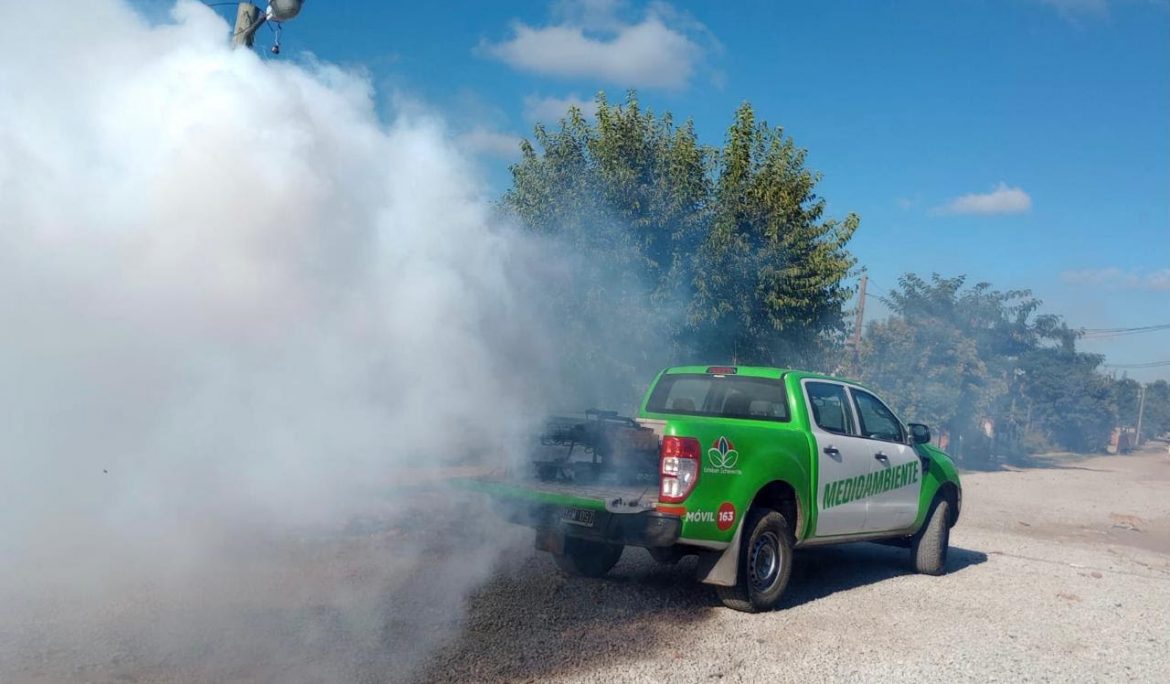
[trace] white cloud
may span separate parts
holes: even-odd
[[[585,117],[591,117],[596,113],[597,105],[594,100],[585,100],[572,93],[562,99],[554,96],[544,97],[536,95],[529,95],[524,97],[524,116],[528,121],[551,123],[565,117],[570,107],[574,106],[580,109]]]
[[[458,136],[458,141],[461,147],[474,153],[494,156],[509,159],[517,158],[520,154],[519,147],[521,138],[515,135],[492,130],[480,126]]]
[[[1127,271],[1117,267],[1074,270],[1064,271],[1061,275],[1062,281],[1068,284],[1102,287],[1118,289],[1143,290],[1157,292],[1170,291],[1170,268],[1146,271]]]
[[[638,23],[620,21],[616,14],[616,2],[594,0],[571,12],[561,11],[560,23],[541,27],[514,22],[512,38],[498,43],[482,42],[478,51],[523,71],[561,77],[594,78],[625,87],[680,89],[687,85],[707,51],[699,42],[704,38],[711,40],[704,26],[661,3],[652,4]]]
[[[1031,198],[1025,191],[1018,187],[1009,187],[1005,182],[1001,182],[990,192],[981,194],[977,193],[965,194],[953,199],[938,209],[936,213],[951,214],[1007,214],[1024,213],[1030,210],[1032,205]]]

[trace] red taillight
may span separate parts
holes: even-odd
[[[701,444],[697,439],[689,437],[663,436],[660,450],[660,489],[659,500],[668,503],[680,503],[691,493],[698,479],[701,461]]]

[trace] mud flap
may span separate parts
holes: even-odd
[[[738,565],[741,537],[745,516],[743,516],[729,545],[720,553],[711,553],[700,556],[696,569],[696,573],[702,583],[731,587],[737,583],[738,575]]]

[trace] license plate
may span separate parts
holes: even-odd
[[[594,511],[586,509],[567,508],[562,510],[561,518],[562,522],[587,527],[592,527],[594,523]]]

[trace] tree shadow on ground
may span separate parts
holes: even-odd
[[[724,610],[711,587],[700,583],[694,576],[695,559],[685,559],[674,567],[655,564],[643,550],[628,548],[622,562],[605,579],[561,578],[548,556],[542,553],[514,562],[469,600],[467,623],[459,637],[435,655],[414,681],[421,683],[459,681],[493,682],[540,681],[550,676],[652,657],[685,658],[679,639]],[[781,609],[792,609],[831,595],[912,573],[907,549],[871,544],[855,544],[798,551],[795,555],[793,573]],[[958,572],[987,560],[983,552],[951,547],[948,572]]]

